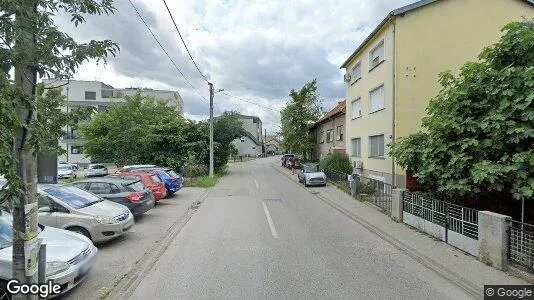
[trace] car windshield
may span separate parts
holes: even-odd
[[[174,178],[178,177],[178,174],[173,170],[167,170],[166,172],[169,176]]]
[[[131,183],[123,185],[127,188],[132,190],[136,192],[140,192],[144,190],[144,185],[139,181],[138,181]]]
[[[153,182],[160,183],[161,181],[161,179],[156,175],[151,175],[150,177]]]
[[[11,214],[4,211],[0,210],[0,249],[1,249],[12,246],[13,238],[13,218]]]
[[[46,193],[64,202],[70,206],[77,209],[90,206],[103,200],[95,195],[78,188],[70,186],[58,186],[56,187],[48,187],[42,190]]]
[[[304,164],[303,169],[305,173],[310,173],[317,172],[318,170],[318,169],[317,165],[305,165]]]
[[[66,170],[64,171],[72,170],[72,167],[70,166],[58,166],[58,170]]]

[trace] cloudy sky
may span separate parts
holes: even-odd
[[[319,95],[325,109],[329,109],[345,96],[342,73],[339,67],[358,45],[386,15],[391,10],[415,1],[411,0],[291,0],[167,0],[179,28],[194,58],[201,70],[217,89],[222,88],[237,99],[220,93],[215,95],[215,114],[228,110],[235,110],[245,114],[260,116],[268,133],[279,129],[279,111],[288,100],[288,94],[291,89],[298,89],[313,78],[317,78]],[[167,58],[138,17],[128,0],[115,0],[116,11],[114,15],[88,18],[88,22],[76,28],[64,17],[57,17],[57,25],[80,42],[95,39],[110,39],[119,43],[121,50],[117,57],[110,59],[107,65],[87,63],[76,74],[75,79],[86,80],[99,80],[119,88],[128,87],[143,87],[178,90],[184,100],[185,116],[192,119],[204,119],[209,113],[208,101],[209,95],[208,87],[189,59],[162,1],[158,0],[131,0],[178,66],[197,90],[192,89]]]

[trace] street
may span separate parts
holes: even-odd
[[[202,203],[200,208],[176,237],[150,270],[140,275],[142,279],[119,298],[144,299],[180,299],[203,298],[243,299],[260,298],[308,299],[327,298],[343,299],[352,298],[377,299],[460,299],[473,298],[466,291],[437,274],[359,224],[348,218],[320,200],[312,193],[320,191],[322,187],[304,189],[275,169],[279,164],[279,156],[231,165],[229,175],[223,177]]]

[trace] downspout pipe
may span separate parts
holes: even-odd
[[[393,91],[392,112],[392,144],[396,144],[396,86],[396,56],[395,52],[396,48],[396,36],[395,38],[396,30],[396,23],[394,19],[392,20],[393,28],[393,56],[392,60],[393,64],[393,83],[392,87]],[[395,159],[391,155],[392,161],[392,185],[396,187],[397,183],[395,163]]]

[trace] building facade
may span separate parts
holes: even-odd
[[[313,151],[311,153],[310,158],[315,161],[319,161],[320,160],[329,154],[337,152],[341,153],[345,153],[346,145],[345,137],[346,137],[345,125],[346,121],[345,119],[346,111],[346,101],[339,101],[336,107],[329,111],[309,128],[309,135],[315,146]]]
[[[440,72],[451,70],[455,75],[465,62],[475,60],[484,47],[496,43],[502,34],[501,29],[510,22],[534,17],[534,1],[528,0],[423,0],[395,10],[388,14],[385,18],[341,66],[346,70],[345,81],[348,112],[345,117],[347,138],[346,144],[356,172],[368,177],[401,187],[406,185],[406,174],[388,154],[387,145],[421,129],[422,118],[426,115],[426,108],[430,99],[438,93],[440,88],[438,78]]]
[[[177,91],[172,91],[134,88],[118,89],[99,81],[63,80],[48,79],[42,81],[47,87],[57,86],[62,88],[62,94],[65,98],[65,106],[62,110],[69,112],[72,108],[94,106],[96,113],[106,111],[108,106],[115,104],[124,102],[124,96],[132,96],[138,93],[144,96],[150,96],[159,101],[167,101],[168,104],[175,109],[178,114],[183,115],[183,101],[180,95]],[[60,140],[60,145],[67,153],[58,157],[58,161],[66,162],[83,165],[87,164],[91,162],[90,158],[83,154],[83,147],[84,141],[77,129],[68,126],[63,129],[65,133]]]
[[[251,116],[239,115],[238,118],[242,124],[246,134],[245,136],[235,139],[232,143],[237,150],[239,156],[252,157],[259,157],[263,152],[263,147],[262,124],[260,118],[255,116]]]
[[[264,143],[265,147],[265,153],[269,155],[271,155],[278,154],[280,149],[280,145],[278,141],[273,139],[268,141],[267,141]]]

